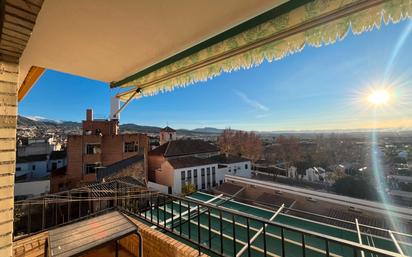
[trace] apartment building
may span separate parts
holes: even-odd
[[[148,148],[148,137],[144,134],[139,133],[123,134],[119,133],[119,119],[94,119],[92,109],[86,110],[86,119],[82,123],[82,135],[72,135],[68,137],[67,146],[67,168],[65,172],[52,175],[52,192],[77,186],[84,183],[96,182],[97,178],[96,174],[99,170],[125,159],[138,155],[146,155]],[[147,166],[143,157],[144,165],[141,166],[146,170]],[[141,170],[136,172],[141,175]],[[144,180],[147,180],[145,175]]]

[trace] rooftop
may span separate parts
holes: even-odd
[[[219,155],[213,156],[209,158],[211,160],[217,162],[215,163],[224,164],[231,164],[233,163],[246,162],[251,160],[238,156],[221,154]]]
[[[52,151],[50,155],[50,160],[55,160],[62,159],[66,158],[67,153],[65,152],[67,151]]]
[[[178,140],[170,141],[150,151],[148,155],[161,155],[165,157],[174,157],[194,154],[209,153],[218,152],[220,148],[210,143],[206,142],[202,140],[194,139],[180,139]]]
[[[23,156],[19,157],[18,155],[16,162],[19,163],[25,163],[34,162],[43,161],[47,160],[48,156],[47,154],[41,154],[39,155],[35,155]]]
[[[166,128],[161,129],[161,132],[175,132],[177,131],[168,126],[164,127]]]
[[[208,159],[199,158],[190,156],[188,157],[184,157],[172,159],[169,159],[168,161],[173,168],[176,169],[199,166],[211,164],[217,164],[214,161],[208,158]]]

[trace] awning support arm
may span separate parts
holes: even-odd
[[[127,100],[113,115],[115,117],[125,108],[136,95],[137,94],[141,92],[141,89],[139,88],[138,87],[135,91]]]

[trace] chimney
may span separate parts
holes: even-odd
[[[89,121],[93,121],[93,110],[91,109],[87,109],[86,112],[86,120]]]
[[[116,113],[119,109],[119,99],[116,97],[111,97],[110,106],[110,119],[113,120],[119,120],[120,116],[120,115],[118,112],[116,115]]]

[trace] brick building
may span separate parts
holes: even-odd
[[[119,134],[119,121],[115,119],[108,120],[104,119],[93,119],[93,110],[89,109],[86,112],[86,119],[82,123],[82,135],[72,135],[68,137],[67,146],[67,172],[52,174],[51,191],[56,192],[61,190],[78,186],[83,183],[93,182],[97,181],[97,174],[98,170],[104,170],[106,167],[118,162],[132,157],[138,155],[146,156],[148,149],[148,137],[144,134],[137,133],[129,134]],[[144,157],[142,158],[144,173],[144,181],[147,181],[147,165]]]

